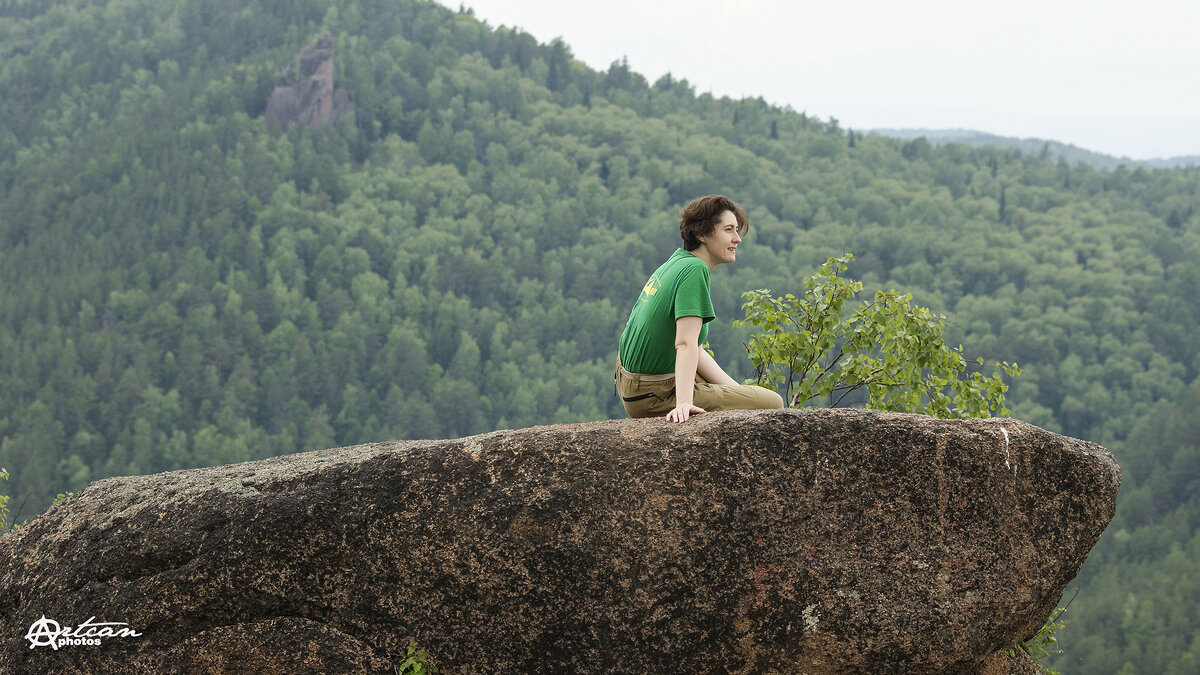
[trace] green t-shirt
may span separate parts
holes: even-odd
[[[632,310],[620,340],[619,353],[623,367],[630,372],[645,374],[673,373],[675,366],[675,351],[676,319],[686,316],[700,316],[703,322],[698,342],[702,344],[707,340],[708,322],[715,318],[709,287],[710,273],[706,264],[698,257],[679,248],[649,278]]]

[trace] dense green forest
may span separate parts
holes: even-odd
[[[1200,170],[1093,169],[1011,150],[863,136],[836,122],[752,99],[715,98],[670,75],[650,83],[621,60],[598,72],[577,61],[563,42],[541,43],[519,30],[490,27],[465,11],[413,0],[0,0],[0,459],[18,521],[97,478],[240,461],[364,441],[456,436],[500,428],[619,417],[611,378],[617,335],[646,275],[677,246],[677,209],[694,196],[721,191],[746,206],[753,227],[736,264],[715,272],[712,347],[731,375],[750,375],[743,329],[733,327],[744,289],[790,292],[828,256],[855,253],[850,272],[869,288],[899,288],[950,319],[948,340],[979,356],[1022,364],[1007,401],[1014,417],[1110,447],[1126,471],[1118,516],[1081,573],[1082,592],[1064,617],[1059,668],[1066,673],[1186,673],[1200,660],[1200,535],[1200,381]],[[347,91],[356,113],[335,128],[283,128],[262,115],[282,71],[299,50],[327,31],[333,36],[336,84]]]

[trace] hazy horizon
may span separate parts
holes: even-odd
[[[537,0],[474,0],[463,4],[492,26],[519,26],[544,43],[561,36],[578,59],[599,70],[626,56],[631,67],[652,82],[668,72],[715,96],[758,97],[824,118],[836,117],[843,127],[859,129],[887,128],[962,129],[1013,137],[1053,140],[1105,154],[1137,160],[1200,154],[1200,44],[1190,34],[1200,22],[1200,6],[1152,0],[1130,13],[1127,5],[1054,0],[982,6],[937,0],[901,5],[874,0],[860,0],[834,5],[776,0],[609,1],[599,13],[585,5]]]

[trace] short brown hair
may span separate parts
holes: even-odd
[[[738,224],[738,235],[744,236],[750,227],[744,210],[729,198],[719,195],[707,195],[693,200],[682,209],[679,228],[684,250],[693,251],[701,245],[700,238],[709,236],[713,233],[720,218],[725,211],[733,212]]]

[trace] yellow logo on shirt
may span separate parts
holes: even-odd
[[[643,288],[641,297],[639,298],[644,302],[648,302],[649,298],[655,295],[661,286],[661,282],[656,275],[652,275]]]

